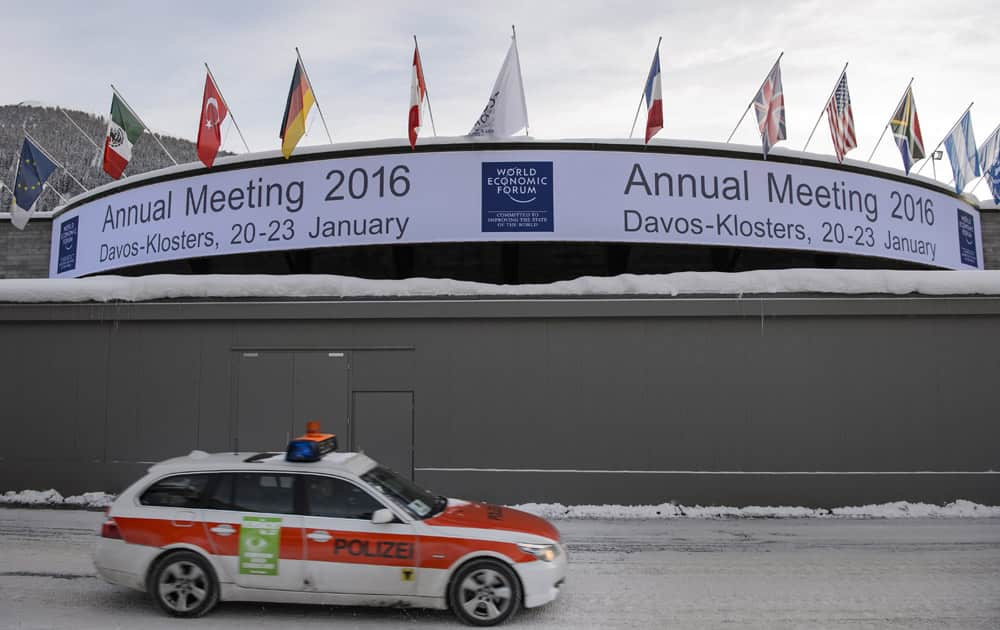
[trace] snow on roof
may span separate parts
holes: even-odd
[[[622,275],[614,277],[587,277],[545,284],[500,285],[444,279],[375,280],[333,275],[155,275],[139,277],[101,276],[78,279],[0,279],[0,303],[138,302],[165,299],[238,299],[430,297],[497,297],[743,295],[800,293],[842,294],[1000,295],[1000,271],[936,271],[789,269],[752,271],[737,273],[705,272],[684,272],[655,275]]]

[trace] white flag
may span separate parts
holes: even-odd
[[[14,197],[14,192],[4,183],[0,181],[0,193],[5,189],[8,190],[11,196],[11,202],[8,209],[11,223],[19,230],[24,230],[27,223],[31,216],[29,212],[22,209],[18,206]]]
[[[22,210],[16,203],[12,203],[9,209],[10,215],[10,220],[13,226],[20,230],[24,230],[32,215],[30,211]]]
[[[482,136],[503,137],[511,136],[528,127],[528,121],[516,39],[512,39],[511,45],[499,74],[496,80],[485,108],[469,133],[470,136],[478,137]]]

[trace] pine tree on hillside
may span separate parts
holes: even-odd
[[[63,110],[90,136],[99,147],[103,147],[108,122],[106,118],[80,111],[51,107],[20,104],[0,106],[0,175],[7,186],[13,187],[16,163],[20,155],[25,129],[57,160],[65,166],[88,189],[113,181],[103,170],[101,157],[95,149],[65,117]],[[173,165],[148,132],[143,133],[133,150],[133,156],[125,172],[127,176]],[[198,161],[194,142],[167,136],[159,136],[160,140],[179,163]],[[47,182],[61,194],[68,198],[84,192],[60,168]],[[36,206],[36,210],[47,211],[62,203],[56,194],[45,192]],[[9,210],[12,195],[5,188],[0,195],[0,212]]]

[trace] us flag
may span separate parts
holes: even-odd
[[[846,152],[857,147],[851,103],[845,71],[841,76],[836,88],[830,99],[826,109],[834,148],[839,162],[843,161]]]

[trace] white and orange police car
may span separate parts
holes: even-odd
[[[555,599],[564,580],[568,561],[556,527],[541,518],[510,508],[438,497],[360,453],[336,452],[336,438],[311,425],[309,433],[290,442],[286,453],[239,453],[209,454],[198,451],[151,466],[148,474],[125,490],[109,508],[94,558],[99,575],[111,583],[146,591],[167,614],[183,617],[201,616],[222,600],[351,605],[412,606],[452,610],[466,624],[487,626],[505,621],[519,609],[540,606]]]

